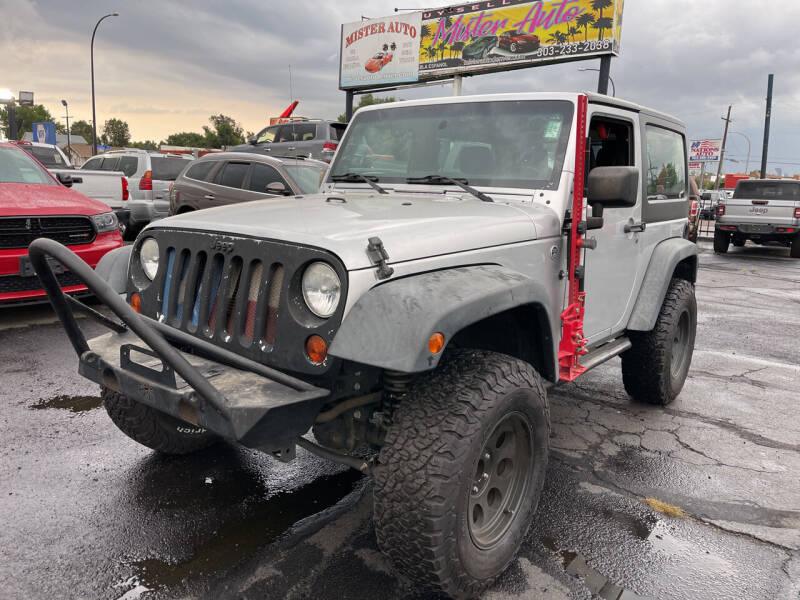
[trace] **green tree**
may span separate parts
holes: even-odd
[[[212,115],[209,119],[213,127],[203,126],[206,142],[206,146],[212,148],[218,148],[240,144],[245,141],[243,128],[231,117],[220,114],[218,115]]]
[[[137,148],[145,150],[158,150],[159,144],[153,140],[143,140],[145,141],[133,142],[129,142],[128,146],[133,148]]]
[[[370,93],[361,95],[358,105],[354,107],[353,113],[363,107],[377,104],[389,103],[397,101],[395,97],[377,98]],[[343,123],[346,122],[345,114],[339,114],[338,121]]]
[[[38,122],[54,122],[51,114],[42,104],[31,106],[15,106],[16,119],[20,125],[18,129],[18,136],[20,140],[25,133],[32,132],[32,124]],[[3,131],[5,137],[8,137],[9,132],[7,127],[8,121],[8,109],[5,107],[0,110],[0,119],[5,125]]]
[[[207,141],[205,135],[194,132],[181,132],[172,134],[165,139],[165,144],[170,145],[190,147],[205,147]]]
[[[103,144],[113,146],[125,146],[129,144],[131,139],[130,131],[127,122],[114,118],[105,121],[101,138]]]
[[[590,13],[582,13],[576,20],[576,24],[584,29],[585,38],[584,41],[588,41],[588,28],[594,24],[594,16]]]
[[[70,128],[70,133],[74,135],[78,135],[84,138],[87,142],[87,143],[91,144],[92,132],[92,127],[87,121],[83,120],[79,120],[77,121],[73,121]]]

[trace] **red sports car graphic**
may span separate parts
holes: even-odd
[[[540,40],[538,35],[511,30],[503,32],[498,39],[498,44],[500,48],[507,50],[513,53],[528,52],[534,51],[538,49],[540,45]]]
[[[392,61],[393,56],[393,52],[396,48],[396,44],[392,43],[390,47],[387,43],[383,45],[383,50],[379,52],[366,62],[365,68],[368,72],[375,73],[379,71],[387,64]]]

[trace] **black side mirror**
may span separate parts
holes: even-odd
[[[587,183],[587,202],[592,208],[592,216],[587,219],[587,229],[600,229],[603,225],[603,216],[604,208],[631,207],[635,205],[638,197],[639,171],[636,167],[623,166],[615,167],[596,167],[590,171]]]
[[[287,189],[283,182],[270,182],[266,187],[266,192],[270,194],[281,195],[292,195],[291,190]]]
[[[82,178],[78,177],[74,177],[67,173],[56,173],[57,180],[66,187],[71,187],[75,183],[81,183],[83,182]]]
[[[255,135],[248,138],[247,141],[250,145],[257,145],[257,138]]]

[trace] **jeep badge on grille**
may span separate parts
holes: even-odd
[[[232,241],[225,240],[222,238],[215,238],[211,244],[211,250],[221,252],[227,254],[232,252],[234,248],[234,242]]]

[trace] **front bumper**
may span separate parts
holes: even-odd
[[[79,372],[92,381],[121,393],[130,398],[190,423],[203,427],[223,437],[250,447],[281,453],[293,451],[296,439],[311,427],[329,391],[312,385],[136,313],[128,304],[89,267],[65,247],[51,240],[39,239],[30,244],[29,253],[43,286],[79,357]],[[64,265],[79,277],[87,287],[121,319],[122,323],[111,320],[63,294],[47,264],[48,256]],[[92,346],[85,340],[72,311],[73,306],[87,313],[114,331],[92,340]]]

